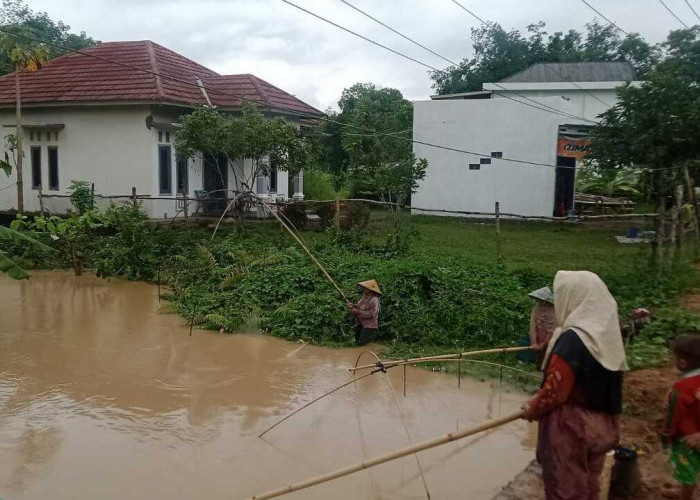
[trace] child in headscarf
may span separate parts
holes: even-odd
[[[666,427],[663,437],[666,444],[670,444],[671,448],[670,458],[674,475],[681,485],[680,492],[672,490],[664,490],[664,496],[684,500],[691,500],[694,496],[698,473],[700,473],[700,398],[700,336],[696,335],[681,336],[673,342],[671,346],[677,368],[682,372],[680,378],[674,385],[669,395],[669,400]]]
[[[355,345],[360,346],[365,345],[375,339],[378,326],[378,317],[380,309],[379,297],[381,296],[381,291],[376,280],[368,280],[358,284],[363,290],[363,298],[356,304],[347,304],[348,311],[357,319],[358,323],[355,334]]]
[[[585,271],[558,271],[554,283],[554,303],[558,327],[554,332],[547,349],[544,361],[545,373],[541,389],[523,408],[526,420],[539,420],[537,458],[542,466],[547,500],[590,500],[599,498],[599,480],[606,454],[619,441],[619,427],[618,416],[621,412],[622,400],[622,372],[628,369],[620,328],[616,302],[601,279],[595,274]]]
[[[535,299],[535,304],[531,313],[530,324],[530,345],[534,348],[536,361],[538,369],[542,367],[542,362],[544,358],[545,350],[547,346],[555,328],[556,322],[553,293],[549,287],[543,287],[528,294],[531,298]]]

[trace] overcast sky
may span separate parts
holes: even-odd
[[[321,109],[336,107],[342,89],[358,82],[369,82],[400,89],[407,98],[414,100],[426,99],[432,93],[427,69],[357,38],[277,0],[25,0],[33,10],[48,12],[52,19],[65,21],[76,32],[83,31],[102,41],[151,39],[223,74],[253,73]],[[347,0],[375,17],[451,60],[458,61],[472,53],[470,29],[479,23],[450,0]],[[597,15],[580,0],[459,0],[481,18],[498,22],[506,29],[524,29],[530,23],[545,21],[549,32],[574,28],[580,30]],[[447,63],[366,18],[338,0],[291,0],[303,7],[432,66],[443,68]],[[670,30],[682,27],[664,8],[658,0],[589,0],[592,4],[624,30],[638,32],[652,42],[663,40]],[[683,0],[664,0],[688,25],[698,21]],[[689,0],[699,12],[700,0]]]

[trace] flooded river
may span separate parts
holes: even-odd
[[[17,282],[0,275],[0,499],[241,499],[408,445],[407,437],[389,387],[382,373],[371,376],[330,396],[288,420],[259,440],[257,434],[289,411],[346,380],[359,350],[303,346],[258,334],[222,334],[195,330],[190,338],[182,317],[160,313],[155,287],[146,284],[39,271],[30,281]],[[433,499],[488,499],[533,457],[530,428],[521,421],[496,431],[423,452],[419,455]],[[459,390],[454,377],[409,367],[406,399],[402,395],[402,371],[389,371],[414,442],[470,426],[517,409],[526,396],[518,393],[500,393],[497,384],[463,380]],[[426,495],[413,457],[408,457],[285,497],[292,499],[422,499]]]

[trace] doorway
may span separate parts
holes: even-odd
[[[224,154],[216,155],[208,153],[204,155],[203,178],[203,189],[208,193],[208,200],[206,204],[205,213],[210,214],[215,213],[220,214],[224,211],[227,205],[228,187],[228,167],[226,157]]]
[[[561,156],[557,156],[555,183],[555,192],[553,212],[554,216],[566,216],[568,212],[574,208],[576,162],[576,158]]]

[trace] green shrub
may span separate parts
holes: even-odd
[[[88,181],[76,180],[72,180],[68,189],[70,193],[70,201],[73,208],[80,214],[82,214],[95,209],[94,197],[92,192],[91,185]]]

